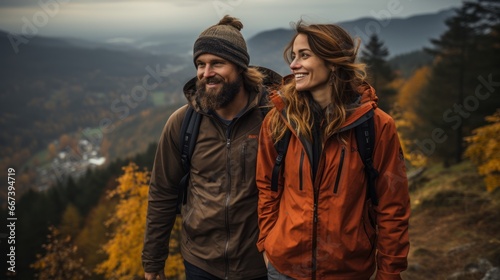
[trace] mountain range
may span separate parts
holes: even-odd
[[[368,42],[370,36],[374,31],[389,50],[389,58],[420,50],[425,47],[430,45],[430,39],[439,37],[446,29],[445,20],[455,14],[454,9],[448,9],[432,14],[427,14],[409,17],[410,18],[396,18],[383,20],[379,20],[372,18],[363,18],[351,21],[337,23],[344,28],[355,38],[361,39],[361,50],[364,43]],[[274,69],[282,74],[289,73],[289,68],[285,63],[283,57],[283,50],[285,45],[288,44],[294,32],[290,29],[276,29],[262,32],[253,37],[248,40],[248,46],[252,64],[259,65]]]

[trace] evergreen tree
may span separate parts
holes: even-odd
[[[378,38],[377,34],[372,34],[368,42],[362,52],[361,61],[365,63],[368,67],[368,80],[378,93],[380,97],[379,103],[379,107],[389,112],[393,99],[395,91],[389,87],[389,83],[395,78],[392,70],[386,59],[388,58],[389,52],[382,41]]]
[[[485,115],[490,114],[495,110],[493,101],[495,97],[487,91],[492,89],[491,85],[478,94],[477,88],[484,81],[495,81],[492,76],[499,71],[488,60],[498,59],[498,45],[492,43],[495,35],[498,40],[498,35],[494,31],[498,26],[499,19],[498,4],[492,1],[480,1],[476,2],[466,2],[457,10],[456,15],[446,21],[448,30],[437,39],[430,40],[434,47],[425,50],[435,57],[432,71],[427,88],[419,97],[416,112],[423,119],[422,126],[418,128],[421,134],[418,144],[426,155],[443,160],[445,166],[461,161],[464,149],[463,137],[471,133],[472,129],[484,123],[483,119]],[[486,4],[497,7],[488,11]]]

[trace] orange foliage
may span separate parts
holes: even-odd
[[[51,159],[55,158],[57,154],[57,148],[55,144],[54,143],[50,143],[48,146],[48,150],[50,158]]]
[[[71,139],[69,135],[65,134],[64,134],[60,136],[59,141],[59,148],[62,149],[67,148],[65,147],[70,146]]]

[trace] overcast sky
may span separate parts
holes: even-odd
[[[0,29],[9,32],[22,33],[26,32],[38,35],[58,37],[69,37],[98,40],[108,40],[116,38],[135,38],[164,33],[177,34],[199,33],[207,27],[216,23],[225,13],[240,18],[244,25],[243,34],[247,38],[261,31],[282,27],[289,28],[291,23],[302,17],[311,22],[336,22],[352,20],[363,17],[402,18],[425,13],[431,13],[461,5],[463,0],[305,0],[164,0],[28,0],[0,0]]]

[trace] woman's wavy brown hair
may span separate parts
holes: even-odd
[[[294,39],[300,34],[306,35],[312,52],[325,61],[327,65],[335,67],[330,75],[332,86],[331,98],[332,102],[325,111],[326,126],[324,132],[324,137],[330,137],[340,129],[350,112],[349,107],[358,96],[357,88],[364,82],[366,76],[364,64],[356,62],[356,58],[359,47],[359,40],[355,42],[347,32],[339,26],[334,24],[307,24],[300,20],[295,26],[296,34],[284,50],[284,58],[290,64],[292,60],[292,54]],[[293,124],[298,134],[312,140],[312,129],[313,121],[311,104],[312,96],[308,91],[298,92],[295,87],[295,78],[281,86],[280,90],[286,106],[286,113],[287,121]],[[273,138],[276,142],[284,136],[287,128],[278,111],[272,111],[270,128]]]

